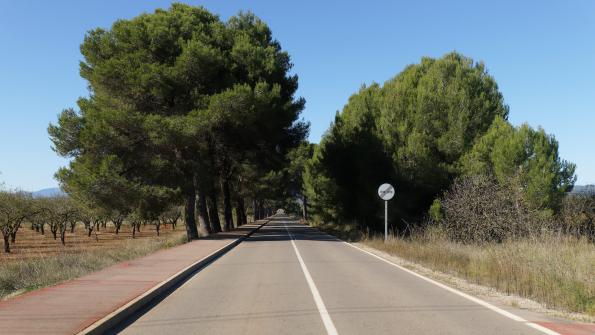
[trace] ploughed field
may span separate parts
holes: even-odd
[[[89,238],[87,231],[82,224],[78,224],[72,234],[69,228],[66,233],[66,246],[61,245],[59,234],[55,240],[47,227],[44,235],[36,231],[31,229],[29,224],[25,224],[18,230],[15,243],[11,243],[11,253],[8,254],[0,252],[0,262],[6,262],[51,256],[58,254],[86,252],[96,250],[116,249],[129,244],[132,239],[131,225],[122,225],[119,234],[115,234],[115,228],[112,224],[108,223],[106,228],[102,227],[98,230],[94,230]],[[140,232],[136,232],[134,240],[145,241],[157,238],[155,226],[148,224],[144,226],[141,225]],[[174,237],[173,235],[181,235],[185,234],[183,227],[177,226],[175,230],[174,230],[170,224],[160,226],[160,237]]]

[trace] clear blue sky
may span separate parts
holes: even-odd
[[[439,57],[454,49],[476,60],[484,61],[489,71],[496,79],[510,109],[510,121],[516,125],[526,122],[534,127],[541,126],[559,140],[561,157],[577,164],[578,184],[595,183],[595,1],[432,1],[309,1],[185,1],[191,4],[203,6],[225,19],[241,10],[251,10],[268,23],[276,37],[292,57],[295,71],[300,77],[299,95],[307,99],[307,105],[303,117],[312,123],[310,140],[317,143],[336,113],[362,84],[387,81],[409,64],[418,62],[421,56]],[[63,108],[74,107],[76,99],[87,94],[86,84],[78,75],[79,47],[86,31],[98,27],[109,27],[117,18],[130,18],[158,7],[168,7],[171,1],[93,0],[51,1],[1,0],[0,8],[0,179],[6,186],[32,190],[56,186],[53,174],[59,167],[68,164],[51,150],[46,128]]]

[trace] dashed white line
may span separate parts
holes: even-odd
[[[339,335],[332,320],[328,312],[320,294],[308,270],[294,241],[293,236],[285,224],[284,225],[285,229],[289,236],[293,247],[305,277],[312,294],[319,313],[326,329],[328,335]]]

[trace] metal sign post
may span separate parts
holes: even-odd
[[[388,201],[392,199],[394,197],[395,193],[395,188],[391,185],[387,183],[381,185],[378,189],[378,194],[381,199],[384,200],[385,204],[385,242],[387,241],[388,235],[388,218],[387,220],[388,213],[387,209],[388,205]]]
[[[384,233],[385,237],[385,243],[387,240],[388,233],[387,214],[387,207],[388,201],[384,201],[385,203],[385,229]]]

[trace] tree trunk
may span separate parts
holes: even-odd
[[[225,222],[224,227],[224,231],[230,231],[233,227],[233,222],[232,209],[229,182],[226,178],[222,183],[222,187],[224,200],[224,218]]]
[[[243,198],[240,198],[240,206],[242,218],[242,224],[248,224],[247,212],[246,211],[245,203]]]
[[[198,199],[197,201],[199,226],[204,228],[207,232],[208,234],[212,234],[211,224],[208,216],[207,205],[206,197],[203,189],[199,187],[198,192]]]
[[[208,208],[208,212],[209,218],[211,225],[211,229],[213,233],[216,233],[221,232],[221,225],[220,223],[217,202],[217,196],[215,192],[216,191],[211,191],[209,195]]]
[[[74,233],[75,228],[76,224],[76,222],[70,224],[71,229],[70,232],[73,233]]]
[[[45,235],[44,226],[44,224],[40,224],[39,226],[40,226],[41,235]]]
[[[236,202],[236,217],[237,225],[240,226],[248,223],[247,222],[247,221],[245,213],[244,202],[242,198],[240,197],[239,196]]]
[[[308,204],[307,200],[307,196],[305,195],[303,195],[302,198],[302,210],[303,218],[304,220],[308,220],[308,213],[307,204]]]
[[[156,225],[156,230],[157,236],[160,236],[160,222],[157,222]]]
[[[66,227],[63,228],[65,229],[61,229],[60,234],[60,239],[63,246],[65,246],[65,237]]]
[[[261,202],[259,202],[258,205],[259,220],[262,219],[264,219],[266,216],[264,209],[263,203]]]
[[[4,247],[4,252],[6,253],[10,253],[9,235],[3,233]]]
[[[13,243],[14,244],[16,239],[16,235],[21,226],[21,222],[18,222],[15,226],[11,233],[10,232],[11,243]]]
[[[193,186],[190,192],[186,196],[185,212],[184,213],[185,219],[185,223],[187,234],[187,240],[190,241],[198,238],[198,232],[196,224],[195,215],[195,210],[196,192]]]
[[[242,219],[242,215],[240,207],[239,200],[236,200],[236,208],[235,212],[236,218],[236,223],[238,227],[242,225],[243,223]]]

